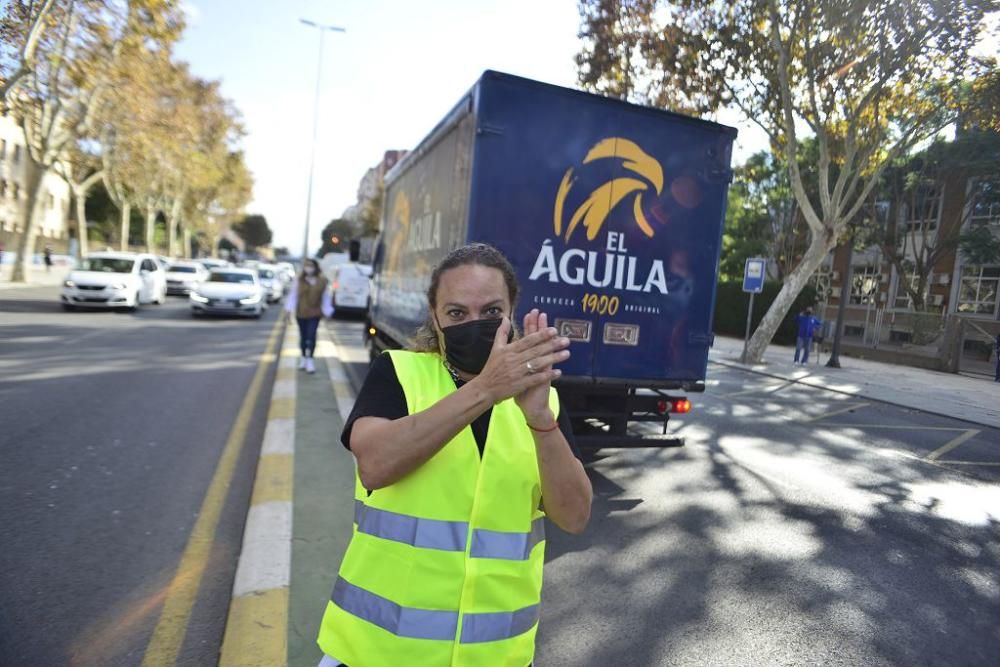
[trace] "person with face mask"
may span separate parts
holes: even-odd
[[[523,318],[523,336],[517,338],[511,320],[519,289],[512,266],[498,250],[480,243],[454,249],[433,271],[427,295],[429,313],[410,350],[388,351],[375,359],[340,438],[357,459],[354,532],[325,611],[318,642],[325,655],[321,666],[376,667],[406,665],[410,667],[502,665],[525,667],[532,663],[539,614],[545,542],[545,517],[565,532],[582,533],[589,519],[593,491],[575,447],[569,420],[550,384],[561,375],[556,365],[569,358],[569,341],[550,328],[545,314],[533,309]]]
[[[302,271],[293,283],[285,304],[285,310],[289,319],[294,313],[299,329],[301,356],[298,368],[310,374],[315,373],[314,355],[318,327],[321,316],[330,317],[333,311],[331,295],[327,287],[327,282],[320,270],[318,262],[310,257],[304,261]]]

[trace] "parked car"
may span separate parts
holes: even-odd
[[[372,274],[372,267],[366,264],[352,263],[336,265],[331,270],[331,279],[332,301],[334,312],[346,313],[363,314],[367,312],[370,300],[370,278]]]
[[[187,295],[201,282],[207,279],[209,272],[202,264],[194,261],[178,261],[170,264],[166,269],[167,293],[171,295]]]
[[[64,309],[73,310],[78,307],[121,308],[133,310],[143,303],[164,303],[167,291],[166,275],[155,256],[151,254],[122,252],[101,252],[88,255],[77,269],[70,271],[62,285],[61,300]]]
[[[210,271],[214,269],[228,267],[232,265],[229,261],[218,258],[200,258],[195,260],[208,270]]]
[[[190,292],[189,299],[192,316],[197,316],[209,314],[249,316],[259,318],[267,308],[265,294],[255,270],[235,267],[226,267],[212,270],[207,279]]]
[[[262,288],[265,292],[268,303],[273,303],[278,302],[283,298],[285,290],[285,285],[280,276],[280,268],[274,265],[260,263],[256,268]]]
[[[286,292],[290,287],[291,283],[296,279],[297,272],[295,266],[289,262],[280,262],[276,265],[279,269],[279,274],[285,286]]]

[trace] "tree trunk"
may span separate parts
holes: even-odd
[[[181,205],[181,201],[179,197],[174,200],[167,218],[168,232],[168,252],[169,256],[174,257],[180,256],[177,246],[177,233],[180,221]]]
[[[147,205],[145,217],[145,252],[150,253],[155,253],[155,242],[154,240],[155,226],[157,211],[155,207]]]
[[[17,255],[13,269],[11,282],[28,282],[27,271],[35,253],[35,246],[37,235],[37,209],[42,198],[39,196],[48,168],[33,161],[29,155],[27,169],[27,199],[22,221],[22,232],[17,249]]]
[[[130,229],[131,207],[131,202],[124,200],[121,207],[121,229],[120,250],[124,252],[128,250]]]
[[[760,364],[764,352],[801,291],[836,243],[836,239],[814,234],[811,243],[801,261],[786,277],[782,288],[752,336],[740,361],[746,364]]]
[[[191,251],[191,230],[186,226],[183,230],[183,241],[182,256],[186,259],[191,259],[192,254]]]
[[[78,239],[78,260],[86,257],[89,252],[88,241],[88,227],[85,215],[85,207],[87,195],[86,191],[80,188],[73,188],[73,195],[75,203],[77,223]]]

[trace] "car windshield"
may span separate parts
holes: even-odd
[[[178,266],[169,266],[167,270],[173,273],[197,273],[197,268],[190,266]]]
[[[118,258],[95,257],[85,259],[82,264],[82,270],[87,271],[91,271],[115,273],[131,273],[134,265],[134,259]]]
[[[227,272],[212,272],[208,282],[225,283],[253,284],[253,278],[251,275],[243,273]]]
[[[259,270],[259,274],[261,278],[269,279],[274,277],[273,271],[266,269]]]

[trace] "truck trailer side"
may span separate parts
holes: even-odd
[[[368,331],[371,353],[404,345],[427,317],[426,291],[433,267],[452,249],[470,242],[490,243],[502,251],[515,267],[522,290],[514,319],[538,307],[572,344],[557,389],[582,447],[675,446],[684,442],[666,434],[670,412],[685,412],[690,405],[685,393],[704,391],[727,189],[732,177],[730,158],[736,130],[719,124],[488,71],[413,152],[387,175],[381,233],[375,252],[372,302]],[[629,427],[637,422],[661,422],[659,434]]]

